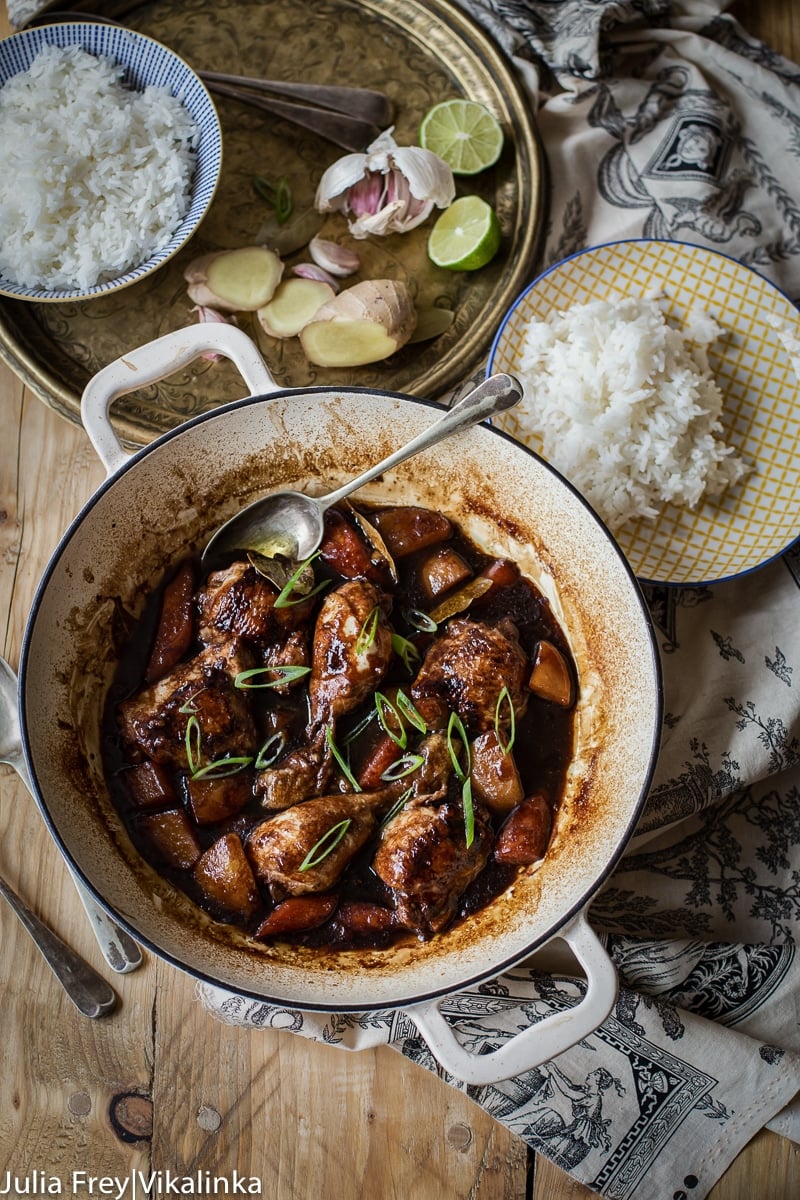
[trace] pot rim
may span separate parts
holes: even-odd
[[[59,540],[38,583],[22,639],[18,677],[18,701],[22,747],[36,803],[61,855],[97,902],[149,952],[201,982],[265,1004],[305,1011],[332,1011],[323,1001],[282,1000],[238,984],[233,989],[201,968],[186,964],[178,955],[157,945],[105,899],[70,853],[54,821],[42,792],[29,739],[25,700],[32,641],[41,602],[76,531],[117,482],[155,450],[200,425],[222,419],[233,411],[274,401],[327,394],[379,396],[441,411],[444,406],[435,401],[385,389],[323,385],[248,396],[195,416],[136,451],[106,477],[81,508]],[[488,422],[482,422],[488,431],[539,463],[576,497],[607,538],[631,586],[647,635],[654,688],[653,719],[646,765],[636,801],[631,806],[624,830],[608,860],[566,911],[560,914],[555,928],[547,928],[524,947],[461,980],[456,989],[449,984],[433,985],[409,997],[389,1002],[349,1003],[337,997],[335,1012],[393,1010],[438,999],[495,979],[549,942],[582,911],[587,910],[598,891],[614,871],[629,842],[646,801],[658,760],[663,722],[663,675],[653,620],[639,582],[614,537],[576,487],[539,454]]]

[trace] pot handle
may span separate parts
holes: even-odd
[[[566,941],[586,974],[588,986],[585,996],[576,1006],[549,1016],[511,1038],[498,1049],[486,1054],[473,1054],[460,1043],[438,1008],[441,999],[407,1007],[406,1011],[419,1030],[439,1064],[452,1076],[471,1085],[488,1085],[522,1074],[554,1058],[593,1032],[607,1017],[615,1004],[618,990],[618,977],[613,963],[588,923],[582,911],[556,935]]]
[[[204,323],[173,331],[123,355],[99,371],[85,387],[81,402],[81,417],[82,423],[109,476],[125,463],[131,454],[123,447],[112,427],[109,418],[109,406],[117,397],[168,376],[205,352],[215,352],[232,360],[245,381],[251,395],[264,395],[279,390],[255,344],[243,331],[228,323]]]

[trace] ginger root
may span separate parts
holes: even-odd
[[[416,326],[416,314],[410,292],[404,283],[391,280],[369,280],[357,284],[343,291],[323,305],[299,334],[305,355],[314,364],[326,367],[355,367],[385,359],[408,342]]]
[[[266,333],[277,338],[287,338],[298,334],[315,316],[319,309],[336,295],[334,288],[325,282],[302,277],[285,279],[279,284],[270,301],[257,310],[257,319]]]
[[[249,246],[227,251],[220,251],[203,256],[190,263],[184,274],[190,299],[196,304],[231,312],[256,311],[270,301],[283,275],[283,264],[277,254],[264,246]]]

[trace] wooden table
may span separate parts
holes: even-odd
[[[115,1014],[95,1022],[78,1016],[9,909],[0,905],[0,1188],[8,1171],[23,1179],[40,1170],[68,1181],[73,1170],[126,1178],[133,1170],[254,1176],[269,1200],[338,1200],[402,1198],[409,1200],[501,1199],[564,1200],[592,1194],[525,1146],[468,1099],[386,1047],[354,1055],[274,1031],[252,1032],[224,1026],[203,1013],[191,979],[150,956],[136,973],[115,978],[103,962],[69,876],[28,794],[8,767],[0,766],[0,870],[39,914],[113,982],[121,999]],[[7,368],[0,366],[0,639],[4,656],[17,665],[24,625],[37,582],[63,529],[104,476],[85,435],[29,394]],[[800,1154],[790,1142],[765,1132],[756,1137],[713,1190],[712,1200],[775,1200],[800,1194]],[[745,0],[733,6],[744,26],[797,60],[800,56],[800,7],[789,0]]]

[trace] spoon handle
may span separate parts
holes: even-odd
[[[6,899],[28,932],[47,963],[79,1011],[88,1017],[97,1018],[112,1010],[116,1002],[116,996],[110,985],[87,963],[65,943],[28,908],[17,894],[0,877],[0,894]]]
[[[506,374],[495,374],[483,381],[446,411],[443,416],[402,447],[337,490],[319,498],[318,502],[322,512],[381,474],[423,450],[429,448],[458,430],[472,425],[496,413],[512,407],[522,398],[522,388],[517,380]]]
[[[114,921],[93,898],[68,860],[67,865],[103,955],[110,967],[118,973],[125,973],[136,969],[142,962],[142,952],[133,938]],[[34,797],[34,790],[23,754],[16,697],[17,687],[17,676],[7,661],[0,655],[0,762],[5,762],[15,770],[30,794]]]

